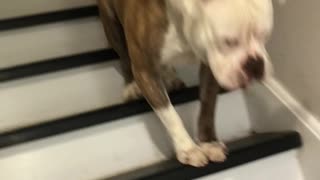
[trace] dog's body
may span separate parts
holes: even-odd
[[[265,40],[272,28],[272,5],[270,0],[130,0],[98,0],[100,14],[108,40],[120,57],[126,83],[125,96],[130,99],[143,95],[148,101],[167,129],[173,141],[179,161],[183,163],[195,166],[203,166],[210,161],[219,162],[225,160],[225,147],[216,141],[213,122],[216,97],[220,89],[220,85],[230,90],[246,86],[253,79],[262,80],[268,75],[269,67],[267,55],[264,46]],[[174,69],[169,65],[177,62],[195,62],[201,64],[200,73],[200,95],[201,107],[198,125],[198,131],[199,145],[195,144],[186,131],[180,118],[171,103],[166,90],[177,89],[184,86],[183,82],[176,77]]]

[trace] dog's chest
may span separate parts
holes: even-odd
[[[199,62],[196,58],[195,56],[189,48],[185,45],[183,43],[179,38],[173,26],[174,25],[169,25],[168,30],[164,37],[165,37],[163,45],[161,51],[161,63],[164,64],[168,65],[179,64],[184,64],[197,63]]]

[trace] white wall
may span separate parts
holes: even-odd
[[[281,7],[276,7],[275,12],[275,29],[272,40],[269,45],[269,51],[274,63],[276,74],[276,76],[286,87],[308,110],[320,117],[320,83],[319,79],[320,75],[320,61],[319,56],[320,48],[320,13],[319,9],[320,5],[320,0],[288,0],[286,5]]]
[[[303,140],[303,146],[299,152],[299,159],[306,180],[316,180],[320,179],[320,174],[318,166],[320,146],[320,126],[318,121],[320,114],[320,85],[319,81],[320,73],[320,63],[318,56],[320,41],[320,13],[319,9],[320,5],[320,1],[316,0],[288,0],[286,5],[279,7],[275,2],[275,29],[271,40],[268,46],[268,50],[272,59],[275,69],[276,83],[267,83],[272,92],[268,91],[265,87],[259,86],[251,87],[247,93],[246,98],[252,124],[255,130],[260,131],[280,131],[293,129],[299,131]]]

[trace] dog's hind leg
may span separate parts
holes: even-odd
[[[179,78],[174,67],[166,65],[162,65],[160,70],[159,71],[163,80],[167,90],[170,91],[178,90],[183,88],[186,87],[185,83]]]
[[[98,5],[100,16],[104,29],[108,42],[112,47],[116,51],[120,57],[120,62],[123,78],[124,76],[125,86],[126,86],[123,92],[124,100],[130,100],[135,99],[141,96],[140,90],[134,81],[131,66],[131,61],[128,52],[127,44],[126,43],[124,31],[114,11],[113,2],[109,0],[98,0]]]

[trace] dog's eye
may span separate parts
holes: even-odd
[[[224,43],[226,43],[224,44],[230,48],[234,48],[238,46],[239,46],[240,43],[238,39],[234,38],[226,38]]]

